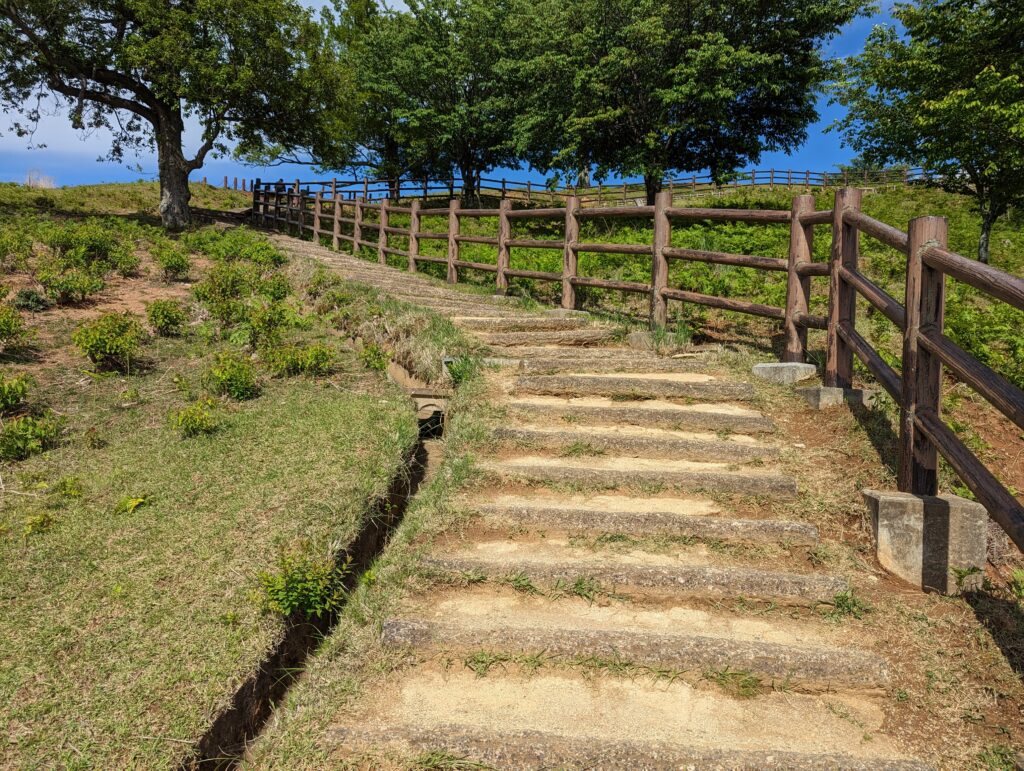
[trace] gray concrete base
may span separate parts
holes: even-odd
[[[556,318],[584,318],[589,317],[590,313],[586,311],[560,308],[555,308],[551,309],[548,309],[543,312],[543,315]]]
[[[821,410],[837,407],[847,403],[856,406],[872,406],[877,398],[877,392],[868,390],[839,388],[819,386],[820,387],[808,387],[796,389],[796,393],[803,397],[812,409]]]
[[[791,384],[814,377],[818,373],[815,365],[811,364],[788,362],[772,362],[753,365],[752,372],[756,377],[778,384]]]
[[[905,581],[926,591],[953,594],[978,588],[983,578],[982,572],[961,579],[961,586],[957,582],[957,572],[974,568],[983,571],[986,566],[988,513],[980,504],[955,496],[918,496],[907,493],[864,490],[863,495],[871,515],[878,559],[884,568]]]

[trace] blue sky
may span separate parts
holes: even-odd
[[[8,131],[6,121],[0,121],[0,181],[23,182],[30,171],[53,178],[57,185],[68,185],[156,178],[156,159],[150,155],[126,157],[124,164],[114,164],[101,160],[109,146],[109,134],[102,131],[86,134],[73,130],[64,112],[44,117],[34,138],[34,144],[46,147],[29,147],[28,141]],[[758,168],[830,170],[852,158],[852,152],[842,147],[838,135],[823,130],[841,115],[842,109],[823,98],[819,100],[820,121],[809,127],[807,143],[793,153],[765,153]],[[209,160],[203,169],[193,174],[193,179],[221,180],[224,176],[244,178],[312,178],[313,170],[306,167],[277,167],[263,170],[242,165],[228,158]],[[873,25],[892,23],[888,1],[885,9],[870,17],[855,20],[827,47],[832,55],[842,57],[859,53]],[[543,181],[542,175],[525,170],[497,170],[487,176],[521,180]],[[193,130],[189,139],[190,146],[198,145],[198,131]],[[307,5],[318,6],[325,3],[307,0]]]

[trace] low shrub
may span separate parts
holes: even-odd
[[[185,438],[189,438],[212,433],[218,428],[219,423],[213,413],[214,402],[209,399],[202,399],[172,414],[170,419],[171,425]]]
[[[261,295],[273,301],[280,301],[285,299],[292,291],[291,285],[287,277],[281,273],[272,273],[271,275],[263,279],[260,284],[258,290]]]
[[[360,360],[366,368],[382,371],[386,371],[391,358],[388,353],[377,345],[371,343],[365,346],[360,350],[359,355]]]
[[[20,314],[15,308],[7,305],[0,305],[0,351],[24,342],[28,335],[28,331]]]
[[[29,376],[20,375],[8,378],[0,373],[0,414],[8,415],[23,407],[27,400],[33,381]]]
[[[103,369],[114,369],[129,373],[132,360],[144,340],[145,333],[139,320],[134,314],[126,313],[107,313],[94,320],[81,324],[72,335],[72,341],[94,364]]]
[[[171,242],[154,244],[152,252],[154,258],[161,271],[165,281],[179,281],[187,278],[191,267],[191,261],[187,252],[179,246]]]
[[[257,397],[260,392],[260,386],[256,372],[250,361],[235,353],[221,353],[216,358],[214,362],[207,370],[203,379],[204,384],[213,394],[226,396],[238,400],[245,400]]]
[[[22,229],[14,225],[6,224],[0,230],[0,264],[6,268],[13,267],[23,267],[32,253],[33,240],[30,235]]]
[[[328,346],[318,343],[305,346],[285,346],[271,351],[267,357],[269,366],[274,373],[280,376],[294,376],[298,375],[325,376],[332,372],[335,360],[335,352]]]
[[[178,301],[166,299],[153,301],[146,306],[147,319],[150,325],[159,336],[172,337],[181,335],[188,321],[188,315],[186,311]]]
[[[212,315],[222,324],[231,325],[245,321],[248,314],[248,310],[243,300],[251,296],[255,288],[260,283],[260,276],[251,266],[223,263],[212,267],[203,281],[196,285],[193,291],[197,299],[206,305]]]
[[[445,367],[453,385],[457,387],[463,383],[475,377],[479,370],[479,361],[473,357],[467,356],[460,356],[452,359],[445,359]]]
[[[24,288],[19,290],[11,300],[11,305],[17,309],[32,312],[40,312],[49,308],[52,304],[50,300],[37,290],[29,288]]]
[[[133,241],[125,232],[125,228],[112,221],[90,219],[83,222],[71,222],[47,225],[41,229],[41,238],[52,250],[60,267],[82,269],[94,275],[100,275],[114,269],[123,276],[133,275],[138,269],[140,260],[133,250]]]
[[[260,234],[243,227],[222,231],[211,228],[206,228],[186,235],[184,240],[189,248],[202,252],[214,259],[227,262],[246,261],[259,265],[269,267],[282,265],[286,260],[285,256]]]
[[[22,460],[57,446],[63,426],[63,420],[48,412],[40,416],[23,416],[7,421],[0,432],[0,461],[15,461]]]
[[[341,605],[345,593],[343,581],[348,572],[348,565],[340,566],[327,554],[315,554],[308,542],[304,542],[300,547],[289,552],[284,550],[279,554],[275,571],[264,571],[259,574],[259,581],[263,594],[263,608],[289,618],[294,614],[306,618],[319,617],[335,612]]]
[[[85,302],[90,296],[99,292],[104,288],[105,282],[103,278],[80,268],[60,269],[53,267],[41,269],[36,275],[36,279],[44,289],[47,295],[59,305],[78,304]]]
[[[283,331],[289,324],[291,317],[288,307],[278,302],[271,302],[266,304],[256,305],[249,309],[248,328],[248,344],[255,349],[269,348],[279,344]]]

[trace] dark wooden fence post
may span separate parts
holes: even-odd
[[[661,291],[668,287],[668,260],[663,252],[671,244],[671,223],[667,213],[672,204],[672,192],[664,190],[656,193],[653,226],[652,269],[650,308],[652,328],[663,328],[667,322],[667,302]]]
[[[359,256],[361,252],[362,242],[362,224],[364,212],[363,207],[364,199],[360,197],[355,199],[353,234],[353,243],[352,250],[353,256]]]
[[[579,221],[577,215],[577,211],[579,207],[579,197],[571,194],[566,200],[564,234],[562,282],[562,294],[561,307],[567,309],[576,309],[576,291],[571,279],[577,277],[578,267],[578,255]]]
[[[319,243],[321,227],[323,196],[322,191],[318,191],[315,195],[313,214],[313,242]]]
[[[796,323],[796,315],[808,313],[811,284],[811,276],[800,276],[797,271],[800,265],[810,263],[812,258],[813,234],[813,226],[801,224],[801,215],[812,213],[815,208],[814,195],[801,195],[794,197],[791,210],[790,241],[788,264],[787,296],[785,314],[785,331],[786,339],[783,362],[802,362],[806,361],[807,335],[807,328]]]
[[[378,263],[385,266],[387,259],[386,250],[388,246],[388,236],[387,229],[389,225],[389,198],[384,198],[381,202],[379,211],[378,246]]]
[[[410,209],[410,216],[408,246],[408,271],[414,273],[417,269],[417,260],[419,253],[419,236],[421,217],[421,200],[411,200]]]
[[[265,224],[265,215],[261,220],[260,215],[260,179],[257,178],[253,187],[252,194],[252,219],[254,225],[258,225]]]
[[[829,315],[827,336],[827,356],[825,374],[825,386],[847,388],[852,385],[853,351],[838,333],[841,326],[852,330],[854,326],[856,293],[854,288],[841,277],[840,267],[857,270],[859,250],[859,232],[857,227],[844,221],[844,211],[859,210],[862,194],[860,189],[846,187],[836,191],[833,213],[833,236],[830,267]]]
[[[920,334],[924,332],[941,333],[944,327],[944,274],[926,265],[921,254],[929,246],[947,247],[947,219],[940,217],[919,217],[910,221],[908,228],[908,252],[905,301],[906,315],[902,359],[902,389],[898,475],[899,490],[919,495],[936,495],[938,488],[938,454],[936,446],[916,427],[916,415],[927,413],[937,418],[940,414],[942,365],[938,357],[920,344]]]
[[[333,203],[332,230],[332,248],[336,251],[340,250],[341,222],[341,212],[342,208],[341,203],[342,197],[336,192],[332,195]]]
[[[511,237],[511,227],[508,213],[512,207],[512,201],[508,199],[501,201],[499,208],[498,248],[497,261],[496,286],[498,294],[506,294],[508,289],[508,280],[507,273],[510,263],[510,250],[508,243]]]
[[[451,196],[449,206],[447,259],[447,283],[458,283],[458,271],[455,261],[459,259],[459,244],[457,238],[460,228],[459,212],[461,205],[458,199]],[[450,188],[454,188],[454,182]]]

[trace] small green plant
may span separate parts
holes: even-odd
[[[94,275],[82,268],[72,268],[64,270],[49,268],[44,268],[37,273],[36,279],[50,298],[59,305],[69,305],[82,304],[91,296],[103,290],[106,281],[100,276]]]
[[[146,307],[147,318],[150,325],[159,336],[168,337],[181,335],[188,321],[188,314],[178,301],[168,299],[152,301]]]
[[[205,279],[196,285],[193,290],[197,299],[206,305],[213,317],[223,324],[230,325],[245,321],[248,316],[248,308],[243,300],[251,296],[260,279],[258,271],[247,265],[228,263],[220,263],[211,267]]]
[[[172,414],[171,419],[172,426],[181,433],[184,438],[190,438],[213,433],[217,429],[219,424],[213,413],[214,402],[209,399],[202,399]]]
[[[181,281],[188,277],[191,266],[191,261],[187,252],[179,246],[171,242],[156,244],[152,250],[153,257],[160,269],[165,281]]]
[[[130,313],[107,313],[92,321],[84,323],[73,333],[72,340],[89,360],[102,369],[118,370],[126,373],[130,372],[131,364],[145,337],[145,333],[138,317]]]
[[[371,344],[366,345],[360,350],[359,355],[360,360],[365,367],[379,371],[386,371],[391,358],[388,353],[375,344]]]
[[[966,568],[951,568],[958,593],[976,591],[983,585],[984,577],[984,572],[978,566],[970,566]]]
[[[274,273],[263,279],[260,283],[258,289],[259,294],[273,301],[280,301],[285,299],[291,292],[291,285],[287,277],[281,273]]]
[[[23,407],[26,401],[33,382],[30,377],[21,375],[8,378],[0,373],[0,414],[8,415]]]
[[[1012,771],[1019,767],[1016,762],[1017,755],[1013,748],[1000,744],[994,744],[986,747],[978,754],[977,759],[980,767],[992,771]]]
[[[280,551],[275,570],[261,572],[259,576],[264,608],[286,617],[297,615],[306,618],[318,618],[336,611],[341,606],[345,593],[343,582],[349,570],[348,564],[339,566],[329,554],[316,554],[309,542],[303,542],[298,548]]]
[[[1015,569],[1012,573],[1008,585],[1009,590],[1013,597],[1019,601],[1024,599],[1024,569]]]
[[[40,416],[23,416],[7,421],[0,432],[0,461],[20,461],[58,445],[64,421],[51,413],[45,413]]]
[[[869,604],[855,595],[854,590],[850,588],[836,594],[831,603],[824,603],[831,607],[823,614],[826,619],[837,622],[850,617],[860,620],[873,609]]]
[[[505,582],[515,590],[522,593],[533,595],[538,595],[542,594],[541,590],[535,585],[526,573],[521,571],[507,576]]]
[[[26,517],[23,522],[23,537],[25,541],[34,535],[40,534],[50,529],[55,521],[53,514],[48,511],[44,511]]]
[[[15,346],[23,342],[27,338],[28,332],[20,313],[15,309],[7,305],[0,305],[0,350]]]
[[[207,370],[203,379],[204,384],[213,394],[225,396],[238,400],[245,400],[257,397],[260,392],[260,386],[255,369],[250,361],[238,354],[232,353],[222,353],[217,355],[213,363]]]
[[[445,366],[453,385],[457,387],[476,376],[479,371],[479,361],[473,357],[465,356],[460,356],[455,358],[445,360]]]
[[[131,514],[140,508],[147,505],[150,501],[150,496],[145,494],[140,496],[127,496],[121,499],[115,507],[114,511],[115,515],[120,515]]]
[[[712,670],[705,673],[705,679],[712,681],[727,693],[737,698],[752,698],[760,694],[763,690],[763,684],[761,680],[746,670],[734,670],[727,666],[720,670]]]
[[[605,454],[605,450],[602,448],[585,441],[576,441],[571,443],[562,449],[559,454],[563,457],[599,456]]]
[[[274,373],[280,376],[294,376],[298,375],[319,376],[326,376],[332,371],[335,359],[335,353],[331,348],[323,344],[318,343],[305,346],[285,346],[271,351],[268,355],[268,365]]]
[[[49,308],[52,303],[41,293],[34,289],[28,288],[24,288],[17,291],[11,301],[11,305],[16,309],[32,312],[40,312]]]

